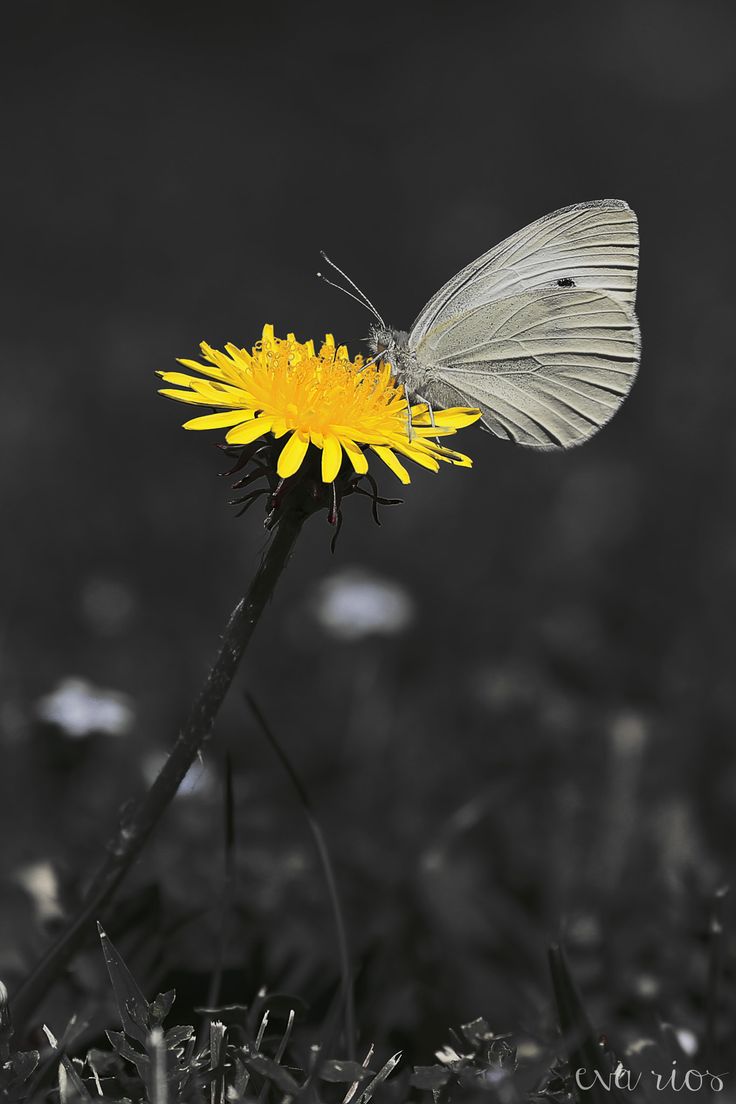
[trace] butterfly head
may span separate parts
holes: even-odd
[[[408,340],[408,332],[393,329],[384,325],[372,324],[369,329],[368,344],[373,355],[395,366],[401,354],[405,352]]]

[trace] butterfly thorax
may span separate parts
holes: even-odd
[[[411,400],[417,399],[420,395],[429,375],[428,371],[419,364],[415,353],[408,347],[409,332],[376,325],[371,325],[369,335],[368,344],[373,354],[384,362],[390,364],[395,376],[404,386]]]

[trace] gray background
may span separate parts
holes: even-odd
[[[358,1016],[367,1034],[429,1054],[449,1023],[486,1013],[499,1031],[528,1023],[546,1008],[545,940],[566,928],[585,989],[600,1019],[635,1023],[657,1011],[698,1027],[707,896],[734,862],[734,514],[733,211],[734,7],[726,2],[407,4],[384,10],[371,5],[180,6],[166,3],[28,3],[6,18],[0,74],[4,121],[1,460],[0,627],[3,871],[7,891],[0,973],[19,978],[47,937],[15,875],[30,863],[52,861],[63,907],[71,909],[120,803],[143,786],[141,764],[172,740],[226,617],[250,576],[265,539],[256,513],[234,521],[212,436],[182,433],[184,409],[157,397],[155,372],[196,353],[198,342],[252,344],[267,320],[306,339],[329,330],[358,351],[369,317],[314,278],[322,247],[344,265],[394,325],[406,327],[436,288],[464,263],[533,218],[572,201],[624,197],[640,215],[642,367],[633,392],[614,422],[588,445],[565,455],[533,455],[470,429],[455,441],[475,458],[473,472],[420,473],[378,530],[364,501],[351,501],[335,558],[323,518],[311,521],[240,680],[254,691],[310,789],[332,839],[361,975]],[[236,760],[241,912],[227,995],[246,1001],[259,984],[298,990],[319,1010],[335,977],[329,914],[307,835],[291,794],[235,693],[206,758],[214,783],[179,801],[125,894],[130,914],[117,935],[135,944],[144,983],[174,977],[185,999],[201,1002],[211,958],[212,903],[221,869],[218,774],[226,745]],[[416,616],[403,634],[346,645],[318,627],[313,612],[321,580],[350,566],[397,581],[412,599]],[[137,722],[127,737],[71,742],[37,723],[35,702],[70,675],[130,696]],[[97,1007],[94,950],[73,983]],[[384,493],[401,490],[387,471]]]

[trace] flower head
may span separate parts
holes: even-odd
[[[226,440],[232,446],[248,446],[262,437],[286,438],[275,463],[279,479],[288,479],[300,470],[312,446],[321,451],[320,481],[333,484],[344,465],[358,476],[368,473],[368,450],[381,459],[404,484],[411,480],[400,456],[436,472],[442,462],[464,467],[472,466],[469,457],[440,445],[437,440],[477,421],[481,412],[460,407],[430,412],[425,403],[409,406],[403,387],[395,378],[389,364],[366,362],[359,356],[352,361],[345,346],[336,346],[333,336],[328,334],[318,352],[312,341],[298,342],[293,334],[277,339],[271,325],[266,325],[261,340],[249,351],[229,343],[222,352],[202,343],[203,363],[180,359],[181,365],[200,374],[196,377],[179,372],[158,373],[171,387],[160,390],[163,395],[191,404],[218,408],[217,412],[193,418],[184,424],[185,429],[227,429]]]

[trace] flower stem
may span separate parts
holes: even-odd
[[[180,784],[212,730],[213,724],[262,613],[287,563],[307,514],[297,508],[288,509],[285,505],[273,536],[246,595],[233,610],[222,637],[220,648],[185,725],[149,791],[122,818],[107,847],[107,856],[92,881],[78,913],[39,962],[11,1001],[15,1030],[20,1031],[61,971],[87,937],[90,927],[117,888],[176,793]]]

